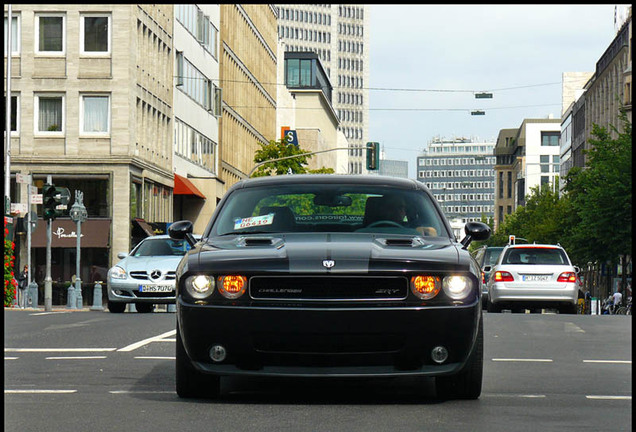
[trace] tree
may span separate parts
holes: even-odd
[[[588,261],[610,262],[617,265],[621,260],[625,266],[631,256],[632,237],[632,126],[623,110],[620,117],[624,129],[620,133],[614,125],[609,126],[615,133],[617,138],[612,138],[611,134],[606,128],[593,124],[592,134],[595,138],[590,140],[590,149],[586,151],[588,160],[584,169],[577,168],[571,170],[566,178],[566,191],[570,200],[569,209],[574,213],[571,221],[577,224],[568,224],[568,236],[572,242],[572,246],[580,256]],[[624,277],[626,268],[622,268]]]
[[[254,162],[258,164],[266,161],[286,157],[290,158],[266,163],[260,166],[251,176],[255,177],[277,175],[282,175],[290,173],[298,174],[311,173],[321,173],[330,174],[335,172],[332,168],[322,167],[316,170],[307,170],[308,159],[313,155],[303,155],[306,151],[297,146],[289,144],[283,139],[276,141],[270,140],[268,144],[259,143],[261,148],[255,152]]]

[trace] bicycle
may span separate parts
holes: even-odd
[[[631,311],[632,301],[631,296],[628,300],[627,304],[624,306],[620,305],[614,312],[613,310],[613,314],[620,315],[631,315]]]

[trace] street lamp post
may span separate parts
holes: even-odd
[[[81,232],[81,223],[87,220],[87,212],[85,207],[83,204],[83,192],[76,190],[75,193],[75,201],[70,210],[70,218],[77,223],[76,262],[76,276],[75,285],[77,308],[81,309],[83,306],[83,300],[81,288],[80,265],[80,254]],[[73,304],[71,304],[71,308],[75,308]]]

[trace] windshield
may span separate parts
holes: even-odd
[[[569,265],[569,262],[565,253],[563,250],[557,248],[535,247],[531,247],[527,248],[513,248],[508,250],[502,261],[503,264],[526,264]]]
[[[151,238],[146,238],[131,252],[131,255],[136,257],[147,256],[182,256],[190,249],[190,245],[184,240],[176,240],[169,238],[159,238],[155,239]]]
[[[250,233],[281,233],[294,232],[301,233],[324,232],[364,232],[400,234],[426,236],[449,236],[440,214],[432,202],[430,196],[422,190],[406,190],[374,185],[349,185],[301,184],[295,185],[258,187],[235,190],[228,198],[212,228],[211,235],[245,234]]]

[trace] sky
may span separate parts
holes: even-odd
[[[415,178],[416,158],[433,138],[471,137],[482,142],[495,142],[500,129],[519,127],[525,118],[561,118],[562,76],[564,72],[594,72],[596,63],[617,34],[614,22],[615,4],[555,5],[477,5],[381,4],[369,6],[370,26],[369,141],[378,141],[387,159],[409,161],[409,178]],[[491,92],[493,99],[475,99],[475,92]],[[484,110],[485,116],[472,116],[471,110]],[[626,5],[618,4],[619,18]]]

